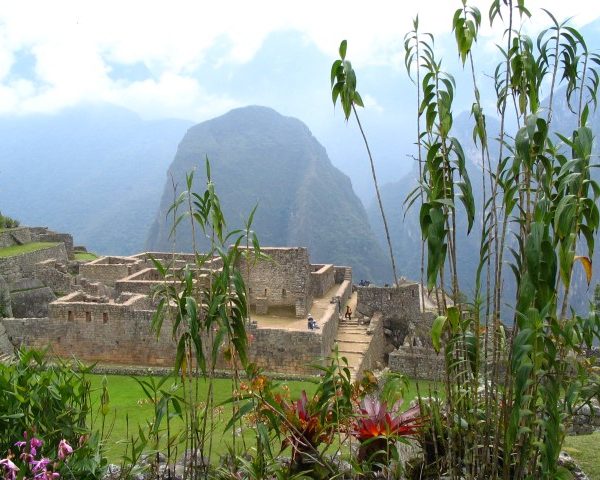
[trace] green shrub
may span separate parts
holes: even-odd
[[[20,350],[14,363],[0,365],[0,458],[15,448],[15,443],[22,440],[25,435],[42,439],[41,454],[52,458],[56,453],[56,447],[63,440],[76,447],[71,465],[69,467],[71,473],[62,478],[96,478],[105,463],[100,447],[101,443],[98,432],[92,432],[90,426],[91,413],[90,382],[87,377],[88,370],[79,364],[74,370],[70,365],[61,362],[50,364],[45,352],[33,350]]]
[[[15,228],[19,226],[20,224],[21,223],[17,220],[7,216],[0,214],[0,229],[3,228]]]

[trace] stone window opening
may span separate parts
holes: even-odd
[[[87,323],[88,322],[92,321],[91,320],[91,312],[87,311],[85,313]]]
[[[265,288],[264,291],[264,295],[266,298],[267,294],[267,288]]]
[[[68,321],[74,321],[74,318],[73,311],[70,311],[69,309],[68,314]]]
[[[411,295],[413,298],[417,295],[415,295],[415,290],[413,290],[411,291]]]
[[[107,312],[103,312],[103,322],[104,324],[108,323],[108,314]]]
[[[392,297],[391,292],[388,292],[388,301],[391,301]]]
[[[287,291],[286,293],[286,289],[282,289],[282,297],[286,297]]]

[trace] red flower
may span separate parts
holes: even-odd
[[[416,433],[421,425],[420,411],[418,405],[402,413],[399,413],[399,408],[402,402],[398,402],[393,406],[391,410],[387,410],[387,404],[371,396],[366,396],[362,403],[360,410],[361,415],[356,418],[353,434],[358,440],[362,442],[378,437],[407,436]]]

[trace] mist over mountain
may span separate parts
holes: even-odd
[[[147,231],[159,202],[165,171],[176,150],[179,141],[191,123],[183,120],[169,120],[143,121],[136,113],[103,103],[67,109],[58,114],[0,117],[0,207],[2,212],[28,225],[42,225],[74,234],[76,243],[85,245],[92,251],[109,254],[129,254],[142,249]]]
[[[381,188],[382,201],[385,209],[397,266],[399,274],[414,280],[420,280],[421,276],[421,232],[419,222],[420,203],[418,199],[408,210],[405,201],[418,184],[419,174],[417,162],[415,160],[412,171],[399,181],[384,184]],[[471,294],[473,290],[474,273],[477,267],[481,227],[481,218],[476,218],[470,235],[466,235],[467,221],[462,204],[458,202],[457,228],[458,269],[462,280],[461,289],[467,294]],[[472,185],[476,208],[479,215],[483,199],[483,191],[481,177],[481,152],[472,141],[472,120],[467,113],[461,113],[454,120],[452,134],[459,138],[465,152],[467,169]],[[374,199],[367,209],[370,221],[381,244],[385,241],[383,225],[378,207]],[[494,118],[489,118],[487,123],[491,137],[495,137],[500,125]],[[497,152],[495,145],[490,145],[492,159]]]
[[[457,137],[462,144],[466,157],[466,166],[472,185],[476,209],[476,217],[471,233],[466,236],[467,222],[462,203],[457,202],[457,234],[458,266],[461,290],[471,299],[473,293],[476,270],[478,266],[482,224],[481,214],[483,199],[481,149],[474,144],[472,137],[473,120],[466,112],[456,116],[453,123],[452,135]],[[421,233],[419,222],[419,212],[420,204],[417,200],[407,212],[405,202],[409,193],[417,186],[419,175],[416,161],[412,171],[401,180],[384,184],[381,188],[382,199],[386,213],[396,262],[399,274],[418,281],[421,277],[420,249]],[[588,287],[583,268],[576,261],[571,288],[571,304],[578,312],[585,313],[593,296],[593,288],[600,280],[598,269],[594,269],[591,283]],[[576,125],[576,119],[564,101],[555,103],[551,131],[571,135]],[[381,245],[385,242],[384,231],[377,202],[373,199],[367,210],[370,221]],[[507,264],[504,273],[504,287],[506,302],[512,302],[516,293],[516,284],[513,274]],[[596,111],[588,121],[596,137],[592,153],[597,159],[600,154],[600,147],[596,138],[600,133],[600,112]],[[493,117],[487,117],[488,138],[497,138],[499,130],[499,121]],[[490,144],[490,155],[494,166],[498,156],[498,142],[493,140]],[[600,250],[596,247],[592,259],[593,265],[600,265]],[[513,317],[509,307],[505,305],[503,315],[506,320]],[[591,168],[592,177],[600,182],[600,173],[597,168]],[[555,143],[560,143],[559,139],[551,132],[551,137]],[[507,242],[515,241],[510,233]],[[508,262],[513,259],[506,255],[504,261]],[[587,255],[587,251],[580,250],[578,254]]]
[[[178,185],[184,185],[185,174],[195,168],[195,190],[203,192],[205,183],[204,161],[206,156],[210,159],[212,177],[230,228],[243,227],[243,219],[248,216],[254,205],[258,204],[253,227],[259,237],[261,244],[267,246],[308,246],[312,262],[323,262],[353,266],[356,278],[382,279],[386,274],[388,263],[370,228],[364,208],[352,189],[350,180],[331,164],[324,149],[303,123],[296,119],[282,116],[270,108],[253,106],[234,110],[222,116],[190,128],[180,144],[175,158],[170,166],[159,209],[147,241],[147,247],[152,250],[171,250],[173,246],[170,238],[171,220],[165,216],[174,197],[171,181],[171,175]],[[183,221],[177,229],[175,249],[182,251],[191,251],[191,228]],[[205,239],[199,238],[200,246],[206,246]]]

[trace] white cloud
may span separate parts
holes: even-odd
[[[146,116],[182,116],[195,119],[205,118],[237,104],[236,98],[210,94],[191,73],[203,67],[207,52],[219,41],[227,46],[217,65],[245,63],[252,59],[270,32],[289,29],[299,30],[321,50],[333,58],[341,39],[348,39],[350,56],[356,65],[392,63],[401,67],[404,34],[412,28],[412,21],[418,12],[422,31],[436,33],[449,32],[452,13],[461,3],[430,0],[397,2],[377,0],[365,4],[356,0],[292,2],[277,0],[202,2],[195,0],[175,0],[168,2],[153,0],[88,0],[58,0],[51,2],[21,0],[17,2],[6,2],[0,12],[0,83],[0,112],[50,111],[85,100],[92,101],[107,100],[132,108]],[[600,17],[600,4],[581,0],[566,2],[537,0],[528,2],[528,7],[540,18],[539,9],[543,7],[555,12],[557,19],[572,15],[576,26]],[[107,60],[129,65],[143,63],[152,73],[153,79],[125,84],[108,76]],[[7,76],[14,61],[14,52],[30,50],[37,59],[36,79],[9,80]],[[489,1],[475,1],[481,10],[486,25]],[[482,31],[495,41],[500,34],[485,27]],[[540,29],[539,24],[531,24],[526,27],[534,32]]]

